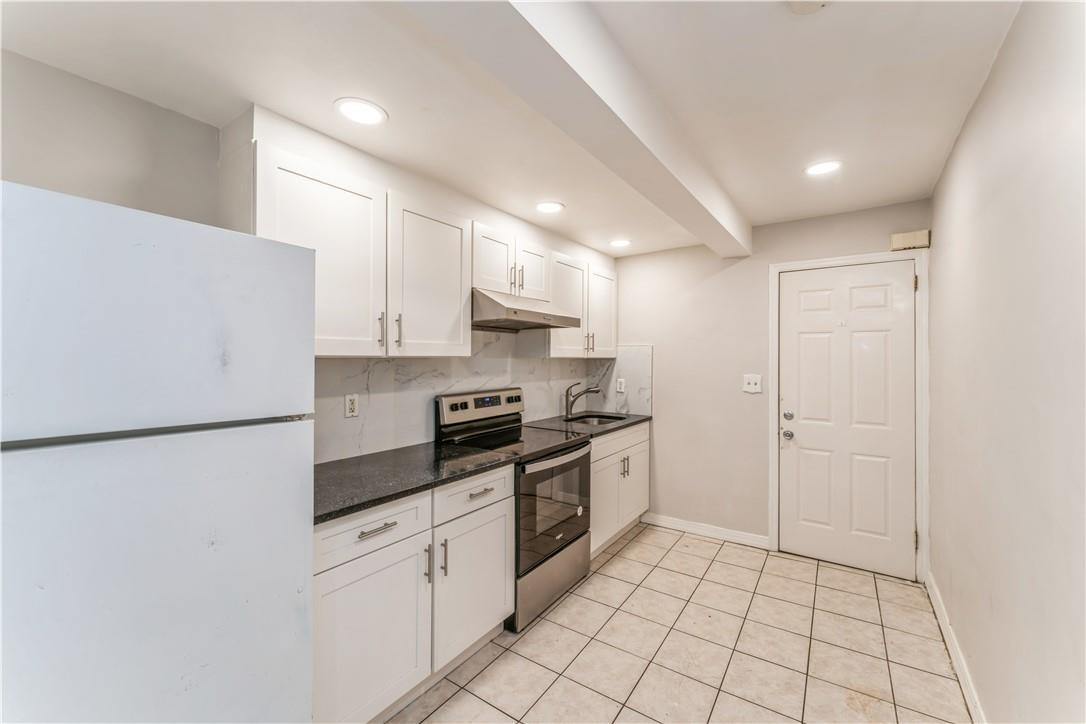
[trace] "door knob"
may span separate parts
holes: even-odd
[[[789,410],[790,411],[784,411],[783,413],[783,417],[784,419],[789,421],[793,420],[794,416],[793,412]]]
[[[781,433],[784,440],[792,440],[794,437],[794,433],[789,430],[785,430]]]

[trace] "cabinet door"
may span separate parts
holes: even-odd
[[[315,602],[314,721],[367,721],[431,674],[431,586],[427,579],[431,564],[431,530],[423,532],[315,576]]]
[[[601,269],[591,268],[589,277],[588,306],[588,330],[590,341],[589,357],[598,358],[614,358],[617,354],[617,289],[616,278],[613,272]]]
[[[389,192],[388,298],[389,330],[389,354],[396,356],[435,357],[442,356],[471,356],[471,317],[470,302],[472,263],[470,222],[435,208],[425,201]]]
[[[477,222],[473,222],[473,286],[491,291],[507,293],[515,293],[517,276],[515,245],[513,235]]]
[[[558,358],[584,358],[587,352],[588,282],[587,264],[561,254],[555,253],[551,261],[553,298],[552,302],[556,312],[577,317],[581,320],[580,326],[573,328],[554,329],[550,331],[550,356]]]
[[[544,246],[521,238],[517,240],[516,262],[517,268],[517,292],[519,296],[550,302],[552,297],[551,288],[551,267],[550,263],[551,251]]]
[[[315,249],[315,356],[381,356],[385,355],[384,322],[386,292],[386,193],[384,188],[356,177],[348,171],[316,164],[265,144],[258,144],[255,191],[255,235]]]
[[[619,526],[624,526],[648,510],[649,506],[649,442],[645,441],[621,453],[620,457],[626,459],[625,468],[625,475],[620,478],[619,491]]]
[[[621,465],[621,455],[614,455],[591,466],[590,527],[592,556],[596,555],[603,546],[619,529],[619,492]]]
[[[514,497],[508,498],[442,525],[433,530],[435,547],[434,629],[433,667],[435,671],[444,666],[512,613],[515,605]]]

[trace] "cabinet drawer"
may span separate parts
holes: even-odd
[[[433,491],[433,525],[436,526],[512,495],[514,490],[514,467],[511,465],[440,487]]]
[[[596,462],[648,440],[650,436],[650,424],[646,422],[629,428],[592,439],[592,461]]]
[[[431,528],[431,492],[427,491],[318,525],[314,530],[314,572],[318,573]]]

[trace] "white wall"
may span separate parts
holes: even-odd
[[[203,223],[216,224],[218,131],[214,127],[11,52],[2,52],[2,177],[7,180]]]
[[[954,148],[935,193],[931,272],[931,466],[931,569],[985,716],[992,721],[1084,721],[1084,677],[1084,357],[1083,5],[1079,3],[1024,3]]]
[[[767,397],[740,392],[743,373],[767,374],[769,339],[769,263],[889,250],[889,233],[929,227],[930,203],[922,201],[832,216],[754,228],[753,256],[742,259],[721,259],[706,247],[692,247],[619,259],[619,338],[622,344],[653,344],[653,391],[652,512],[757,535],[768,535]]]

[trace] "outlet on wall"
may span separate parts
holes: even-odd
[[[616,378],[616,392],[621,393],[625,393],[626,387],[624,378]]]
[[[358,417],[359,411],[359,394],[355,393],[345,395],[344,402],[344,418]]]
[[[744,374],[742,388],[744,392],[752,394],[757,394],[761,393],[761,374]]]

